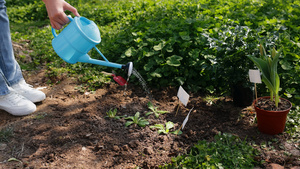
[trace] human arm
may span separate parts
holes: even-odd
[[[47,10],[48,16],[50,20],[51,26],[55,29],[61,29],[63,25],[67,24],[70,21],[65,13],[66,9],[67,10],[71,12],[76,16],[80,16],[76,8],[75,8],[68,3],[63,0],[43,0],[43,1],[45,4]]]

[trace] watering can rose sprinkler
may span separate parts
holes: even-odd
[[[89,63],[104,66],[124,69],[128,71],[128,78],[132,73],[133,65],[132,61],[124,65],[119,64],[115,63],[109,62],[103,54],[95,46],[101,42],[100,32],[96,24],[92,21],[84,17],[75,17],[74,19],[68,16],[70,21],[69,25],[65,27],[59,35],[57,35],[54,28],[52,28],[52,33],[54,37],[52,44],[53,48],[60,58],[61,57],[64,61],[71,64],[74,64],[78,62]],[[93,48],[95,48],[97,52],[101,55],[104,60],[92,59],[87,53]]]

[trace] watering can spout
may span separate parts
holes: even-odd
[[[130,77],[132,73],[133,68],[133,64],[134,63],[130,62],[124,65],[119,64],[110,62],[108,61],[92,59],[88,54],[86,54],[82,55],[82,56],[78,58],[77,62],[89,63],[98,65],[110,67],[119,68],[126,70],[127,70],[128,77]]]
[[[130,77],[132,73],[133,65],[133,63],[132,62],[128,62],[126,65],[122,65],[122,69],[124,69],[128,71],[128,77]]]

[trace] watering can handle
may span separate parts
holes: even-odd
[[[52,26],[52,33],[54,37],[57,37],[57,35],[54,28]],[[69,16],[66,16],[69,18],[70,22],[73,21],[73,18]]]

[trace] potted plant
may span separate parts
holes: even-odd
[[[249,59],[252,60],[261,72],[263,82],[267,87],[270,93],[270,96],[262,97],[256,99],[253,103],[254,107],[256,111],[257,119],[257,123],[259,131],[263,133],[273,135],[281,133],[284,131],[287,115],[290,110],[292,106],[291,102],[285,99],[279,97],[280,80],[279,76],[277,72],[277,68],[279,57],[282,51],[282,48],[278,52],[273,48],[268,56],[262,44],[260,44],[260,58],[253,56],[248,56]]]

